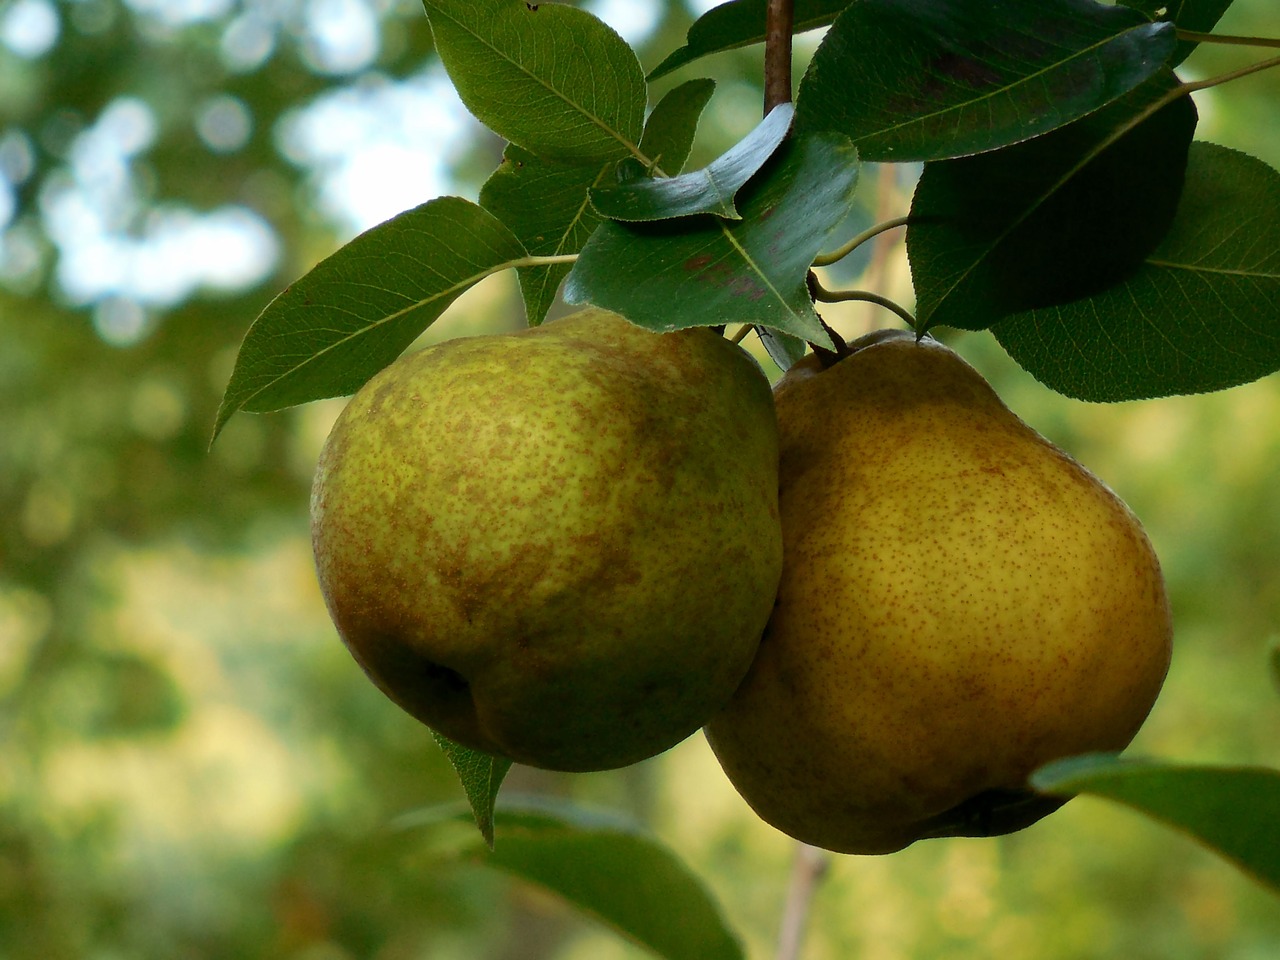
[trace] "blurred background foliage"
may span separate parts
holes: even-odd
[[[0,959],[90,958],[531,958],[629,958],[643,955],[545,896],[474,868],[423,862],[386,828],[398,814],[461,796],[430,735],[375,692],[335,638],[313,580],[306,527],[307,491],[316,453],[341,400],[233,422],[211,451],[208,433],[241,335],[273,293],[361,229],[442,192],[475,197],[502,146],[465,116],[431,52],[428,25],[415,0],[0,0]],[[1213,396],[1096,407],[1052,396],[1009,363],[985,334],[954,338],[1020,414],[1102,474],[1141,514],[1167,567],[1177,619],[1177,648],[1169,683],[1134,752],[1209,762],[1280,764],[1280,706],[1265,669],[1268,644],[1280,622],[1280,384],[1273,379]],[[1227,866],[1139,817],[1083,799],[1030,830],[998,841],[928,841],[887,859],[838,858],[816,902],[809,956],[892,960],[984,957],[1268,960],[1280,955],[1280,904]],[[756,957],[769,955],[789,873],[792,843],[753,818],[696,736],[660,758],[617,773],[567,777],[516,768],[506,789],[564,794],[641,817],[709,882]],[[1280,165],[1280,76],[1273,71],[1200,96],[1201,134]],[[655,89],[701,74],[719,80],[693,162],[706,161],[746,132],[759,116],[758,49],[711,57]],[[652,68],[708,2],[604,0],[582,4],[618,27]],[[467,295],[423,340],[514,328],[521,320],[512,279],[499,276]],[[899,238],[890,235],[827,282],[861,282],[910,302]],[[914,169],[867,169],[853,229],[906,210]],[[1223,32],[1280,34],[1274,0],[1236,0]],[[1184,72],[1204,77],[1243,62],[1247,50],[1201,49]],[[849,336],[890,319],[852,304],[830,317]],[[802,61],[817,42],[812,34],[796,45]]]

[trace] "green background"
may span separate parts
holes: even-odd
[[[206,442],[238,342],[253,317],[277,291],[351,236],[354,222],[335,211],[324,161],[300,162],[285,133],[301,108],[390,89],[430,66],[430,33],[416,3],[351,1],[376,23],[376,55],[354,64],[324,60],[314,37],[326,4],[57,2],[58,40],[42,52],[14,51],[15,0],[0,3],[0,437],[0,960],[82,958],[587,958],[603,960],[644,955],[546,897],[476,867],[443,866],[389,835],[386,824],[404,812],[462,796],[432,738],[369,685],[335,637],[313,581],[305,505],[314,458],[341,400],[232,421],[211,452]],[[1131,752],[1187,761],[1280,765],[1280,702],[1265,665],[1280,613],[1280,384],[1273,378],[1217,395],[1106,406],[1056,397],[1016,368],[985,333],[949,339],[989,377],[1014,410],[1105,478],[1142,517],[1166,567],[1178,629],[1170,682]],[[1085,798],[1023,833],[994,841],[929,841],[887,858],[837,858],[815,904],[807,957],[879,960],[1012,957],[1264,960],[1280,955],[1280,910],[1274,897],[1192,843],[1121,809]],[[640,817],[704,877],[756,957],[770,956],[789,876],[792,843],[754,818],[725,781],[703,740],[696,736],[663,756],[618,773],[568,776],[514,768],[505,789],[549,792]],[[67,279],[70,223],[50,214],[68,184],[102,197],[123,181],[134,199],[107,216],[113,238],[148,238],[163,217],[239,205],[271,226],[280,256],[248,286],[137,299],[107,257],[104,284],[87,296]],[[1280,164],[1280,77],[1272,71],[1198,97],[1201,136]],[[653,95],[695,75],[718,79],[690,169],[719,154],[759,119],[758,48],[715,56],[660,81]],[[501,276],[465,295],[426,340],[515,328],[522,316],[513,277]],[[151,114],[155,136],[113,165],[90,151],[98,121],[119,98],[137,98]],[[473,199],[503,146],[477,127],[446,142],[451,191]],[[865,169],[859,226],[906,211],[914,168]],[[252,121],[247,141],[230,149],[201,141],[195,120],[229,93]],[[646,70],[681,43],[692,13],[672,0],[639,50]],[[890,236],[865,283],[906,303],[911,298],[900,246]],[[1221,32],[1280,34],[1273,0],[1237,0]],[[236,36],[280,16],[273,46],[251,69],[227,54]],[[1182,72],[1201,78],[1247,61],[1248,50],[1200,49]],[[847,336],[892,319],[861,304],[822,312]],[[866,257],[828,277],[828,285],[851,285]],[[800,63],[813,51],[812,34],[796,43]],[[373,115],[370,130],[407,118]],[[404,208],[428,198],[407,188]]]

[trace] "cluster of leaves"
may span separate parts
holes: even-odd
[[[1186,84],[1173,71],[1195,47],[1190,33],[1212,29],[1231,0],[1127,1],[1113,7],[1088,0],[797,0],[795,30],[829,27],[790,104],[777,105],[743,141],[701,170],[683,172],[715,83],[699,78],[677,85],[649,111],[648,82],[709,54],[764,41],[766,0],[732,0],[710,11],[690,29],[687,42],[646,77],[633,50],[602,21],[569,5],[508,0],[424,0],[438,54],[468,109],[509,144],[476,203],[452,196],[429,201],[361,235],[280,294],[249,329],[219,415],[218,430],[237,410],[264,411],[352,392],[397,356],[465,290],[496,271],[516,269],[530,325],[541,323],[556,298],[607,307],[652,330],[750,324],[783,369],[812,346],[835,347],[814,308],[810,269],[848,218],[861,162],[924,163],[906,233],[919,333],[938,325],[989,331],[1020,364],[1056,391],[1090,400],[1118,400],[1222,389],[1280,370],[1280,341],[1268,322],[1280,312],[1280,173],[1238,151],[1193,140],[1198,116],[1190,94],[1223,78]],[[1041,773],[1035,784],[1047,793],[1097,792],[1196,833],[1271,885],[1280,885],[1280,853],[1258,833],[1280,813],[1280,777],[1268,771],[1202,771],[1099,759]],[[445,743],[490,844],[495,797],[507,764]],[[548,814],[520,829],[570,829]]]
[[[279,296],[249,331],[218,422],[239,410],[264,411],[352,391],[395,357],[467,288],[495,271],[517,269],[530,324],[540,323],[562,287],[566,302],[603,305],[655,330],[752,323],[784,369],[810,344],[832,346],[810,302],[807,270],[848,214],[860,162],[924,162],[907,233],[920,332],[939,325],[990,331],[1016,360],[1056,391],[1091,400],[1119,400],[1221,389],[1280,370],[1280,342],[1262,321],[1280,306],[1280,174],[1261,162],[1221,146],[1192,142],[1197,116],[1189,94],[1213,81],[1185,84],[1172,71],[1195,46],[1177,31],[1211,29],[1230,0],[1189,0],[1166,9],[1144,0],[1108,7],[1090,0],[910,3],[900,0],[797,2],[796,30],[830,26],[800,85],[795,106],[779,106],[741,143],[702,170],[681,173],[715,83],[699,78],[674,87],[646,116],[647,82],[706,55],[764,40],[764,0],[734,0],[710,11],[689,30],[688,42],[646,77],[632,49],[601,20],[568,5],[425,0],[436,48],[467,107],[510,145],[476,203],[446,196],[406,212],[354,240]]]

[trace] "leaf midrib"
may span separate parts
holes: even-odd
[[[648,165],[649,161],[640,150],[638,143],[634,143],[612,127],[602,118],[588,111],[581,105],[570,99],[558,89],[524,66],[460,20],[437,8],[433,8],[437,14],[449,20],[475,40],[591,122],[597,128],[619,143],[625,151]]]

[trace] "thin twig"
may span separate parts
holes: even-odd
[[[824,267],[832,265],[848,256],[864,243],[889,230],[908,225],[909,217],[904,215],[877,224],[860,233],[845,244],[828,254],[819,255],[813,262],[814,267]]]
[[[775,106],[792,101],[792,37],[794,18],[794,0],[768,0],[766,19],[766,30],[764,72],[764,114],[768,115]]]
[[[893,300],[870,291],[863,290],[831,291],[824,288],[811,278],[809,286],[811,294],[819,301],[832,303],[854,301],[872,303],[889,310],[897,315],[914,330],[916,326],[916,320],[910,312]]]
[[[799,960],[808,923],[808,918],[816,890],[828,872],[830,859],[826,851],[803,843],[797,843],[787,900],[784,909],[779,936],[777,960]]]
[[[890,252],[898,238],[881,233],[872,242],[871,256],[866,270],[864,287],[876,290],[886,289],[889,270]],[[877,177],[875,214],[878,221],[886,219],[891,211],[901,206],[896,187],[897,166],[893,164],[880,164]],[[868,302],[864,320],[869,329],[874,323],[874,305]]]
[[[1182,92],[1194,92],[1222,84],[1255,73],[1280,66],[1280,57],[1275,57],[1200,81],[1185,82],[1177,89]]]
[[[1280,38],[1271,38],[1214,34],[1178,29],[1176,35],[1178,39],[1191,42],[1228,45],[1241,45],[1261,47],[1280,47]]]

